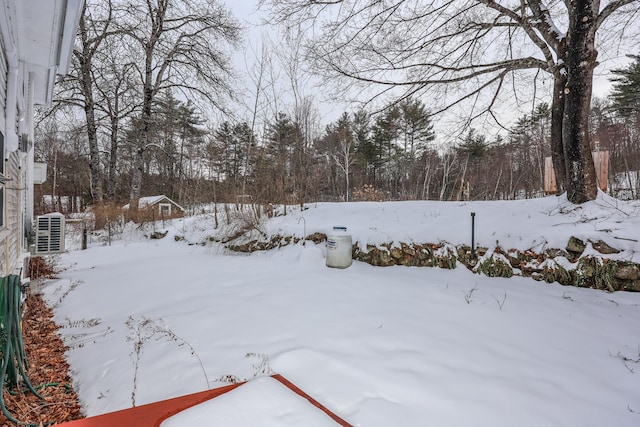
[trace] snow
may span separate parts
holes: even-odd
[[[143,208],[149,206],[150,206],[166,198],[169,200],[166,195],[157,195],[155,196],[151,196],[141,197],[139,200],[139,208]],[[127,204],[122,207],[122,209],[129,209],[130,205]],[[176,204],[181,210],[185,210],[183,208]]]
[[[335,427],[336,423],[322,412],[311,405],[303,398],[296,395],[276,380],[269,377],[261,377],[220,397],[184,411],[162,423],[160,427],[174,427],[200,425],[210,425],[213,420],[220,425],[275,426]]]
[[[503,279],[474,274],[461,265],[454,270],[408,267],[374,267],[357,261],[345,270],[325,267],[326,246],[307,241],[268,251],[239,256],[215,242],[236,228],[222,221],[216,230],[211,212],[164,223],[169,235],[158,241],[142,237],[150,231],[127,225],[110,247],[96,240],[86,251],[74,250],[60,256],[60,278],[41,284],[41,291],[54,312],[68,350],[67,357],[85,414],[91,416],[186,394],[246,379],[250,382],[224,395],[167,419],[162,427],[210,424],[234,426],[314,426],[335,425],[331,419],[267,375],[278,372],[353,426],[471,425],[478,426],[636,426],[640,420],[640,333],[640,294],[621,292],[613,293],[548,284],[521,277]],[[533,200],[493,202],[410,202],[310,203],[304,211],[290,206],[286,214],[256,221],[253,225],[267,235],[305,236],[314,232],[328,233],[335,225],[345,226],[359,246],[406,242],[446,242],[451,245],[470,244],[470,212],[475,212],[477,245],[522,249],[564,248],[570,235],[586,240],[602,240],[622,251],[614,257],[639,262],[640,206],[637,202],[621,202],[601,194],[597,200],[577,207],[556,196]],[[70,233],[69,247],[79,247],[79,237]]]

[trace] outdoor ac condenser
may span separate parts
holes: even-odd
[[[65,219],[63,215],[59,213],[52,213],[36,217],[36,224],[35,254],[39,255],[54,254],[64,252],[65,232]]]

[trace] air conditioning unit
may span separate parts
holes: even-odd
[[[40,255],[55,254],[64,252],[65,234],[65,219],[63,215],[59,213],[52,213],[36,217],[36,224],[35,254]]]

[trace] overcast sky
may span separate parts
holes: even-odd
[[[236,66],[240,72],[246,73],[255,59],[257,54],[260,50],[262,35],[268,34],[273,40],[277,40],[277,33],[276,29],[261,24],[261,20],[266,16],[265,12],[257,10],[257,1],[251,0],[227,0],[226,4],[246,29],[245,37],[245,50],[237,54],[235,58]],[[316,87],[312,84],[305,84],[303,88],[304,95],[312,95],[321,117],[322,126],[336,120],[343,111],[353,112],[357,106],[350,107],[347,103],[338,104],[331,103],[325,95],[326,90]],[[601,64],[596,68],[593,92],[595,96],[602,97],[607,95],[611,86],[608,80],[610,69],[623,66],[629,61],[624,57],[624,53],[616,57],[607,56],[607,52],[600,52],[599,57]],[[287,93],[290,87],[285,74],[281,72],[279,76],[281,83],[279,94],[283,97],[278,108],[290,114],[293,109],[293,101]],[[459,119],[457,117],[453,118],[439,117],[436,121],[436,126],[440,125],[441,129],[452,129],[452,122]],[[513,116],[513,121],[528,112],[525,111],[514,113],[512,108],[503,114]],[[252,94],[252,89],[250,79],[245,79],[247,84],[246,91]],[[491,124],[494,134],[500,132],[504,135],[504,131]],[[485,128],[484,132],[491,137],[493,132]],[[441,138],[444,131],[436,129]],[[454,137],[452,133],[446,137],[448,139]],[[245,118],[248,113],[246,108],[244,112]],[[476,123],[481,129],[481,123]],[[245,100],[251,97],[247,96]],[[632,51],[631,47],[628,51]]]
[[[240,72],[245,73],[250,69],[253,63],[259,55],[264,35],[274,43],[278,43],[279,36],[277,28],[263,24],[263,20],[267,18],[267,14],[262,10],[257,10],[257,1],[251,0],[241,0],[237,1],[227,0],[227,5],[246,30],[244,37],[244,51],[238,52],[235,58],[236,66]],[[313,96],[322,123],[322,127],[336,120],[344,111],[353,112],[357,106],[350,107],[348,103],[339,103],[328,101],[327,90],[316,87],[316,84],[309,81],[303,81],[301,85],[302,96]],[[280,82],[279,95],[283,96],[278,108],[283,108],[285,113],[292,114],[293,104],[289,80],[285,72],[280,70],[277,75]],[[255,88],[249,80],[247,84],[247,93],[251,93]],[[276,59],[275,54],[271,57]]]

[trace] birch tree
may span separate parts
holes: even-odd
[[[82,109],[85,117],[89,156],[90,184],[92,197],[94,202],[102,202],[104,193],[103,189],[98,132],[100,121],[98,110],[103,101],[97,88],[103,82],[96,82],[100,78],[95,74],[96,67],[97,58],[109,38],[118,32],[113,26],[118,12],[112,0],[102,2],[90,1],[84,3],[79,23],[76,45],[73,53],[72,72],[62,80],[62,84],[58,90],[54,104],[58,107],[71,105]]]
[[[370,95],[369,102],[388,94],[400,99],[429,92],[442,101],[434,113],[465,106],[468,120],[488,115],[501,125],[499,107],[508,91],[510,97],[517,100],[535,98],[535,91],[545,78],[552,82],[551,97],[552,101],[551,148],[559,188],[567,190],[569,200],[579,204],[597,196],[595,169],[592,162],[588,121],[594,70],[597,65],[598,48],[608,48],[606,41],[615,38],[627,41],[639,35],[632,30],[640,18],[637,12],[640,0],[567,0],[563,1],[517,0],[262,0],[261,5],[269,8],[275,22],[291,25],[306,24],[316,30],[308,32],[308,51],[314,62],[314,69],[340,84],[340,91],[347,93],[365,89]],[[524,88],[521,83],[526,80],[533,83]]]
[[[350,183],[351,167],[355,162],[355,142],[354,133],[352,127],[352,120],[346,112],[333,124],[328,126],[326,138],[333,142],[336,145],[333,157],[335,162],[343,172],[345,177],[345,184],[344,201],[350,202]]]

